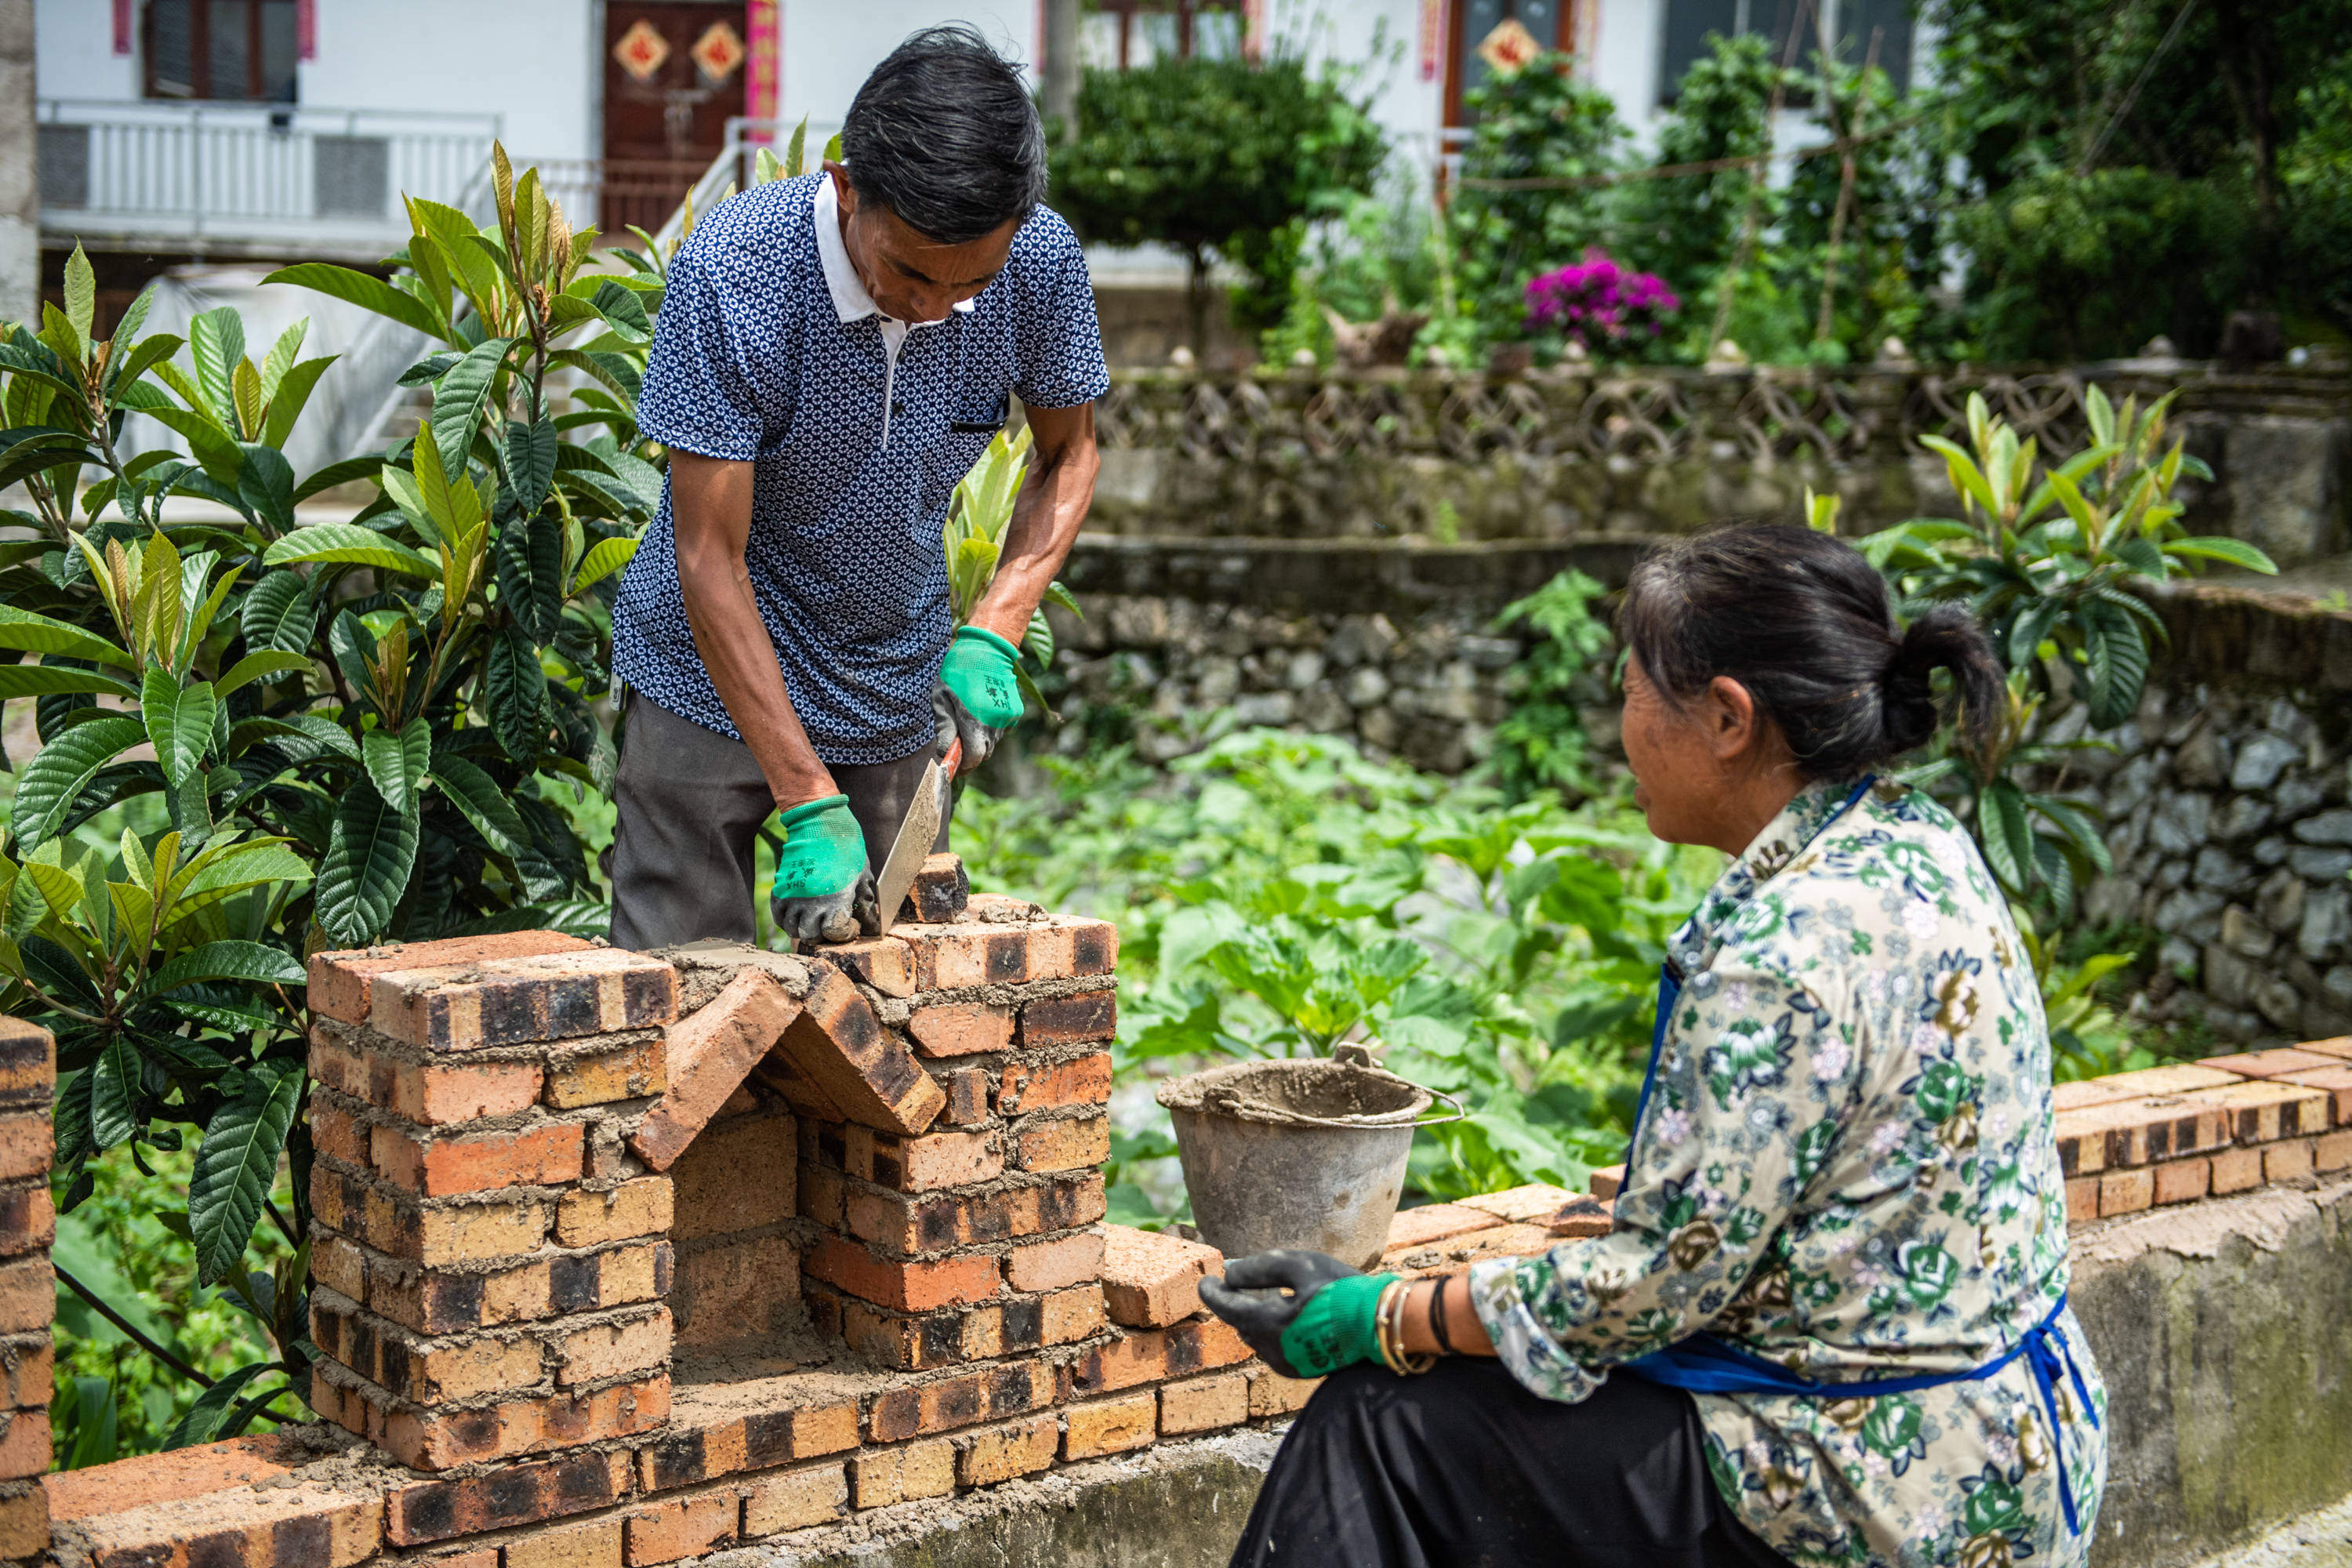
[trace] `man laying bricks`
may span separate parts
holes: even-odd
[[[674,259],[638,411],[641,429],[671,448],[666,495],[614,601],[614,674],[627,686],[613,856],[614,943],[641,952],[700,939],[753,941],[753,844],[772,813],[784,837],[772,889],[779,928],[793,937],[845,936],[851,913],[874,929],[874,881],[929,761],[961,738],[963,769],[977,766],[1023,710],[1013,670],[1017,645],[1082,525],[1098,467],[1091,403],[1108,387],[1087,268],[1072,230],[1041,203],[1046,178],[1043,131],[1017,71],[968,28],[918,32],[876,68],[849,107],[841,163],[744,192],[703,216]],[[1008,527],[995,579],[964,627],[954,626],[940,534],[953,487],[1005,423],[1014,392],[1024,403],[1038,460]]]

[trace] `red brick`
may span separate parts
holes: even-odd
[[[0,1334],[46,1329],[54,1318],[56,1285],[50,1258],[45,1251],[0,1266]]]
[[[2187,1160],[2170,1161],[2154,1167],[2154,1203],[2159,1205],[2203,1198],[2210,1189],[2211,1175],[2210,1158],[2200,1157]]]
[[[314,1151],[319,1154],[367,1170],[372,1165],[369,1129],[357,1121],[348,1110],[322,1100],[314,1100],[308,1111]]]
[[[1013,1426],[981,1434],[959,1446],[957,1480],[963,1486],[987,1486],[1046,1469],[1052,1465],[1059,1438],[1058,1422],[1052,1416],[1040,1416]]]
[[[803,1271],[809,1277],[822,1279],[865,1300],[904,1311],[918,1311],[984,1300],[997,1294],[1001,1285],[997,1260],[986,1256],[952,1258],[932,1261],[886,1260],[840,1237],[824,1237],[804,1258]]]
[[[1126,1331],[1108,1344],[1090,1349],[1075,1365],[1075,1389],[1085,1394],[1113,1392],[1148,1383],[1164,1382],[1194,1373],[1235,1365],[1251,1359],[1252,1352],[1231,1327],[1213,1317],[1202,1316],[1160,1330]]]
[[[904,1135],[920,1134],[938,1118],[947,1100],[939,1085],[921,1068],[904,1042],[883,1026],[868,1002],[845,972],[820,961],[811,961],[813,982],[801,1016],[783,1034],[778,1048],[851,1121]]]
[[[28,1021],[0,1016],[0,1105],[39,1105],[53,1098],[57,1075],[54,1041],[49,1033]]]
[[[2340,1065],[2333,1056],[2310,1051],[2282,1047],[2200,1059],[2198,1066],[2216,1070],[2229,1072],[2246,1079],[2269,1079],[2289,1073],[2312,1070]]]
[[[1097,1053],[1050,1065],[1013,1061],[1003,1066],[999,1092],[999,1109],[1006,1115],[1076,1105],[1106,1103],[1111,1092],[1112,1059],[1107,1053]]]
[[[789,1379],[766,1379],[757,1383],[690,1385],[675,1405],[667,1429],[636,1454],[636,1476],[642,1490],[661,1490],[850,1450],[859,1444],[859,1415],[855,1402],[806,1403],[807,1394],[793,1392]]]
[[[667,1090],[630,1137],[630,1145],[654,1171],[667,1170],[712,1119],[751,1070],[803,1016],[803,1008],[765,969],[749,965],[739,972],[712,1002],[668,1029],[667,1039]]]
[[[622,1568],[625,1521],[617,1516],[564,1526],[550,1527],[508,1542],[504,1547],[504,1568]]]
[[[2155,1184],[2153,1173],[2145,1167],[2107,1173],[2100,1178],[2099,1214],[2103,1217],[2137,1212],[2151,1207],[2154,1200]]]
[[[14,1179],[46,1173],[50,1168],[54,1142],[51,1116],[37,1111],[0,1115],[0,1180]]]
[[[1099,1285],[1087,1285],[1048,1294],[1040,1300],[1041,1315],[1040,1340],[1047,1345],[1075,1343],[1100,1331],[1108,1321],[1103,1291]]]
[[[849,1500],[844,1464],[837,1462],[793,1469],[764,1478],[752,1484],[744,1499],[742,1533],[747,1540],[789,1531],[806,1529],[833,1521],[840,1516]]]
[[[895,921],[945,924],[961,919],[966,911],[970,895],[969,879],[961,860],[953,853],[940,852],[926,856],[899,910],[893,913]]]
[[[917,1386],[893,1389],[875,1397],[867,1417],[868,1438],[874,1442],[893,1442],[966,1426],[981,1421],[1019,1415],[1051,1405],[1058,1390],[1055,1370],[1039,1361],[1026,1361],[993,1366]]]
[[[1101,1278],[1104,1296],[1111,1321],[1131,1327],[1164,1327],[1200,1311],[1198,1287],[1202,1279],[1223,1273],[1223,1259],[1215,1248],[1170,1234],[1148,1232],[1123,1226],[1107,1224]]]
[[[2261,1152],[2259,1148],[2242,1147],[2218,1151],[2211,1159],[2210,1192],[2217,1196],[2251,1189],[2263,1184]]]
[[[948,1004],[915,1008],[907,1026],[919,1054],[931,1057],[947,1057],[1003,1051],[1011,1045],[1016,1017],[1012,1009],[982,1004]]]
[[[992,1131],[935,1132],[907,1139],[854,1125],[844,1130],[845,1168],[847,1174],[902,1192],[927,1191],[993,1180],[1005,1170],[1000,1136]]]
[[[251,1487],[285,1475],[312,1458],[289,1435],[272,1432],[125,1459],[100,1466],[55,1473],[43,1479],[52,1516],[61,1521],[126,1511],[142,1505],[173,1501],[237,1487]]]
[[[1095,1281],[1100,1278],[1104,1250],[1103,1236],[1092,1231],[1081,1231],[1049,1240],[1015,1246],[1005,1262],[1005,1279],[1013,1289],[1026,1293],[1050,1291]]]
[[[0,1559],[23,1559],[37,1557],[47,1550],[52,1539],[47,1495],[39,1484],[26,1482],[0,1488]]]
[[[914,954],[917,991],[958,990],[993,984],[1015,984],[1049,976],[1055,933],[1047,926],[1010,926],[966,921],[940,925],[912,924],[898,927],[895,933],[908,943]]]
[[[946,1495],[955,1490],[955,1448],[951,1441],[935,1440],[861,1453],[848,1462],[855,1507],[861,1510]]]
[[[1031,1002],[1022,1008],[1018,1032],[1023,1047],[1035,1048],[1113,1038],[1116,1031],[1117,1007],[1115,989],[1105,989]]]
[[[1613,1200],[1622,1188],[1626,1167],[1622,1163],[1591,1171],[1588,1183],[1588,1194],[1596,1199]]]
[[[12,1256],[37,1248],[46,1250],[54,1244],[56,1212],[47,1181],[32,1178],[15,1187],[0,1188],[0,1256]]]
[[[2323,1055],[2340,1060],[2352,1060],[2352,1035],[2322,1040],[2302,1042],[2296,1048],[2307,1052]]]
[[[985,1123],[990,1118],[989,1090],[990,1074],[982,1068],[965,1068],[934,1074],[946,1097],[946,1104],[939,1119],[941,1124],[970,1127]]]
[[[556,1237],[562,1246],[579,1247],[669,1232],[673,1223],[673,1184],[667,1177],[649,1176],[626,1182],[608,1192],[576,1192],[565,1194],[557,1207],[555,1224]]]
[[[727,1238],[690,1249],[679,1259],[675,1304],[679,1316],[679,1345],[703,1349],[790,1332],[799,1317],[801,1272],[798,1251],[789,1237],[774,1236]]]
[[[2352,1165],[2352,1129],[2346,1129],[2316,1138],[2314,1142],[2315,1170],[2324,1173],[2336,1171]]]
[[[797,1168],[793,1122],[788,1115],[768,1114],[728,1119],[713,1124],[699,1136],[670,1171],[675,1191],[672,1238],[680,1242],[754,1229],[793,1218],[796,1211]]]
[[[5,1394],[6,1405],[16,1408],[46,1407],[54,1398],[54,1346],[46,1339],[33,1345],[18,1345],[8,1353],[4,1380],[0,1380],[0,1394]]]
[[[0,1479],[16,1479],[39,1476],[49,1468],[53,1460],[48,1416],[46,1409],[0,1412]]]
[[[901,998],[911,996],[916,989],[912,949],[898,938],[887,935],[877,939],[817,947],[816,954],[887,996]]]
[[[560,1363],[556,1380],[562,1384],[586,1384],[659,1368],[667,1362],[671,1348],[674,1323],[666,1307],[646,1317],[594,1324],[558,1337],[551,1344]]]
[[[1248,1371],[1248,1412],[1252,1420],[1264,1420],[1303,1409],[1322,1380],[1300,1380],[1283,1377],[1265,1367]]]
[[[1049,1171],[1098,1165],[1109,1159],[1108,1122],[1103,1116],[1044,1122],[1020,1131],[1015,1142],[1015,1162],[1020,1169],[1033,1171]]]
[[[2315,1140],[2308,1138],[2281,1141],[2263,1147],[2263,1177],[2268,1184],[2291,1181],[2313,1173]]]
[[[804,1162],[799,1165],[796,1174],[798,1211],[802,1217],[811,1219],[831,1229],[839,1230],[845,1227],[844,1183],[841,1173],[814,1163]]]
[[[308,1005],[313,1013],[355,1024],[368,1022],[373,977],[388,972],[476,963],[491,960],[561,953],[592,949],[592,944],[576,938],[544,931],[526,931],[363,949],[321,952],[310,957]]]
[[[614,1442],[659,1430],[667,1418],[671,1387],[667,1372],[581,1394],[541,1394],[475,1408],[434,1407],[421,1413],[394,1411],[383,1417],[381,1433],[370,1436],[403,1463],[415,1468],[431,1470]]]
[[[553,1108],[567,1109],[664,1095],[668,1088],[667,1041],[655,1037],[615,1050],[577,1053],[550,1061],[546,1073],[545,1101]]]
[[[2249,1081],[2228,1087],[2196,1091],[2182,1097],[2185,1101],[2221,1110],[2232,1119],[2236,1140],[2242,1143],[2255,1143],[2328,1131],[2331,1110],[2328,1092],[2275,1081]]]
[[[1543,1229],[1552,1237],[1569,1239],[1587,1238],[1610,1234],[1613,1229],[1613,1200],[1599,1200],[1587,1195],[1571,1196],[1543,1221]]]
[[[721,1487],[707,1492],[678,1497],[632,1510],[625,1521],[626,1563],[634,1568],[701,1555],[734,1538],[740,1512],[738,1495],[733,1488]]]
[[[150,1564],[249,1564],[285,1568],[345,1568],[375,1556],[382,1542],[383,1505],[376,1492],[356,1482],[337,1486],[320,1480],[297,1488],[234,1488],[164,1503],[145,1502],[120,1512],[92,1516],[78,1521],[94,1568],[146,1568]]]
[[[2224,1108],[2189,1095],[2163,1095],[2111,1102],[2059,1116],[2056,1125],[2062,1171],[2070,1175],[2093,1174],[2106,1169],[2135,1166],[2210,1152],[2231,1142],[2231,1117]]]
[[[1066,1460],[1085,1459],[1149,1446],[1158,1437],[1159,1403],[1155,1392],[1146,1390],[1072,1406],[1066,1410],[1062,1458]]]
[[[2064,1185],[2067,1217],[2070,1225],[2086,1223],[2098,1218],[2099,1180],[2096,1176],[2068,1178]]]
[[[444,1125],[513,1114],[528,1108],[538,1099],[543,1080],[541,1067],[530,1062],[446,1063],[419,1064],[358,1049],[315,1028],[311,1037],[310,1065],[313,1077],[329,1087],[424,1125]]]
[[[577,1123],[560,1123],[469,1137],[417,1137],[391,1125],[378,1124],[372,1131],[370,1151],[378,1172],[404,1191],[435,1197],[498,1190],[511,1186],[576,1184],[583,1173],[583,1129]]]
[[[676,973],[662,960],[610,948],[500,960],[468,964],[388,970],[374,974],[370,981],[369,1024],[394,1039],[435,1051],[460,1051],[491,1046],[543,1042],[660,1026],[675,1016]]]
[[[385,1536],[396,1546],[414,1546],[584,1512],[609,1506],[626,1494],[629,1479],[627,1455],[601,1453],[562,1457],[550,1461],[509,1467],[483,1475],[396,1487],[384,1499]]]
[[[1453,1204],[1435,1204],[1399,1211],[1391,1223],[1386,1250],[1414,1247],[1503,1223],[1496,1215]]]
[[[1248,1380],[1243,1373],[1234,1372],[1170,1384],[1160,1390],[1161,1432],[1171,1436],[1234,1426],[1249,1418]]]
[[[2292,1072],[2281,1075],[2273,1081],[2326,1091],[2331,1098],[2335,1125],[2340,1127],[2352,1126],[2352,1064],[2331,1061],[2325,1068]]]

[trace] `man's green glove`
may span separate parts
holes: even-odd
[[[1198,1289],[1203,1303],[1216,1315],[1234,1327],[1258,1355],[1281,1375],[1307,1379],[1321,1377],[1357,1363],[1380,1359],[1374,1318],[1381,1295],[1397,1276],[1367,1276],[1327,1255],[1306,1250],[1279,1249],[1230,1260],[1222,1278],[1203,1279]]]
[[[939,679],[971,718],[982,724],[1000,731],[1012,727],[1021,717],[1024,707],[1017,676],[1018,648],[999,635],[969,624],[958,629],[944,658]]]
[[[835,795],[793,807],[780,816],[784,837],[778,852],[772,906],[779,929],[796,939],[838,942],[851,939],[872,910],[876,897],[863,834],[845,795]]]

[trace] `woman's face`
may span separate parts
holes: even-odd
[[[1719,795],[1723,771],[1699,720],[1706,703],[1677,706],[1648,676],[1637,656],[1627,658],[1623,677],[1624,703],[1622,741],[1637,787],[1634,798],[1654,837],[1670,844],[1711,842],[1709,802]]]

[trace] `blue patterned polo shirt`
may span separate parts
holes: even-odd
[[[1040,206],[1018,231],[1003,272],[942,321],[908,325],[882,316],[847,263],[831,179],[820,174],[756,186],[704,215],[673,261],[637,413],[643,433],[678,450],[757,465],[746,566],[793,703],[822,761],[850,765],[893,762],[924,748],[935,734],[929,698],[953,626],[940,531],[954,487],[1007,419],[1010,392],[1034,407],[1068,407],[1097,399],[1108,386],[1089,277],[1078,242],[1063,218]],[[684,611],[667,489],[623,581],[614,606],[614,675],[664,710],[730,738],[741,738],[702,665]]]

